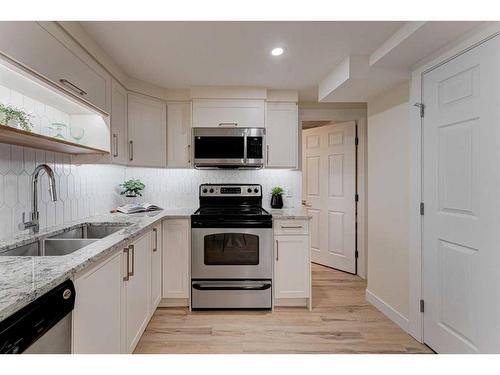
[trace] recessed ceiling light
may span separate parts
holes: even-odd
[[[271,50],[271,54],[274,56],[279,56],[283,54],[284,52],[284,48],[280,47],[276,47]]]

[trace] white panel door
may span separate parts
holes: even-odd
[[[275,298],[306,298],[310,297],[310,271],[309,246],[309,237],[302,235],[292,235],[286,236],[280,235],[274,237],[274,292]]]
[[[151,263],[151,313],[154,313],[160,302],[162,297],[162,233],[161,224],[159,224],[154,226],[152,230]]]
[[[267,154],[267,167],[290,168],[297,168],[298,139],[298,108],[296,103],[285,103],[267,102],[266,132]]]
[[[134,242],[129,246],[129,279],[125,283],[125,306],[125,317],[126,321],[125,328],[126,332],[125,334],[126,342],[125,340],[126,353],[132,353],[149,321],[150,315],[151,281],[151,232],[149,232]]]
[[[423,82],[423,101],[425,105],[425,116],[423,120],[423,200],[425,204],[425,214],[423,218],[423,296],[425,302],[424,323],[424,341],[439,353],[500,352],[500,235],[500,170],[499,166],[500,154],[500,91],[500,38],[497,37],[459,56],[424,75]]]
[[[121,350],[121,313],[122,267],[122,252],[119,252],[76,279],[74,283],[77,297],[72,317],[72,339],[73,343],[72,354],[119,354]]]
[[[111,103],[111,129],[112,133],[111,146],[112,161],[115,163],[125,165],[128,163],[128,148],[127,125],[127,119],[128,115],[127,110],[127,92],[117,81],[113,80],[112,82]]]
[[[128,127],[129,149],[129,165],[152,167],[166,167],[167,163],[167,144],[166,103],[138,95],[128,94]]]
[[[188,219],[168,219],[163,221],[162,225],[163,231],[163,298],[189,298],[190,290],[190,253],[191,249],[190,244],[191,236],[190,223]]]
[[[311,224],[311,253],[312,261],[317,263],[352,273],[356,273],[355,240],[356,234],[355,230],[356,154],[355,137],[356,131],[355,122],[332,125],[303,130],[303,191],[305,204],[309,213],[312,217]]]
[[[192,166],[191,157],[191,103],[167,103],[167,125],[168,133],[167,137],[168,145],[167,149],[168,155],[167,163],[168,167],[187,168]]]

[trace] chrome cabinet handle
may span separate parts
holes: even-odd
[[[131,139],[129,142],[129,160],[132,161],[133,161],[134,156],[133,151],[134,151],[133,148],[133,142]]]
[[[270,150],[269,145],[266,146],[267,150],[267,164],[269,164],[269,148]]]
[[[153,252],[156,252],[157,250],[158,245],[158,241],[157,228],[153,228],[154,236],[155,240],[154,243]]]
[[[238,126],[238,123],[236,122],[222,122],[224,123],[220,123],[218,124],[219,128],[221,126]]]
[[[113,146],[114,150],[113,153],[113,157],[118,157],[118,136],[115,132],[113,135]]]
[[[59,79],[60,83],[64,85],[66,87],[82,96],[85,95],[87,95],[87,92],[86,92],[77,86],[66,79]]]
[[[191,162],[191,145],[188,144],[187,146],[188,158],[188,164],[192,163]]]
[[[302,226],[285,226],[281,225],[281,228],[284,229],[299,229],[304,227]]]
[[[131,270],[128,274],[128,276],[134,276],[135,266],[135,249],[134,245],[129,245],[129,249],[131,250],[132,258],[132,265]]]
[[[127,267],[126,270],[126,274],[123,278],[123,281],[129,281],[130,277],[129,276],[130,261],[129,260],[129,248],[127,247],[128,248],[124,248],[124,250],[123,250],[126,255],[126,263]]]
[[[279,242],[280,241],[276,240],[276,261],[279,261]]]

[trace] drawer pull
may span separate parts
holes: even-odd
[[[219,123],[218,125],[219,127],[230,126],[238,126],[238,123],[236,122],[222,122],[224,123]]]
[[[281,225],[281,228],[284,229],[299,229],[304,227],[302,226],[285,226]]]
[[[86,92],[74,84],[69,81],[65,79],[59,79],[60,83],[64,85],[64,86],[77,93],[80,95],[87,95],[87,92]]]

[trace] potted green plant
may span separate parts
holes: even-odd
[[[19,109],[9,105],[5,105],[0,102],[0,124],[23,129],[21,130],[30,131],[32,130],[32,125],[30,121],[31,115]]]
[[[142,196],[142,195],[141,191],[145,189],[145,185],[141,180],[137,179],[130,179],[125,181],[121,184],[120,185],[123,189],[121,193],[119,194],[124,195],[127,197],[133,197]]]
[[[283,207],[283,200],[282,198],[283,190],[280,186],[276,186],[272,188],[271,207],[279,209]]]

